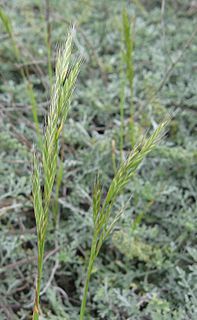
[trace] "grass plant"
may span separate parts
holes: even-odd
[[[0,111],[1,117],[0,150],[0,217],[1,221],[0,232],[0,265],[1,283],[0,319],[32,319],[35,263],[37,259],[37,242],[39,242],[40,286],[36,318],[51,320],[80,320],[80,302],[84,288],[83,310],[85,319],[147,319],[196,320],[197,301],[196,274],[195,264],[197,260],[196,243],[196,158],[196,77],[195,71],[196,51],[196,23],[191,1],[165,2],[165,20],[169,22],[165,27],[165,49],[161,29],[161,4],[156,1],[143,1],[144,9],[139,0],[134,1],[126,7],[131,39],[133,34],[132,17],[136,17],[136,33],[133,53],[136,84],[133,100],[135,127],[135,136],[130,135],[130,90],[125,60],[120,62],[120,55],[125,56],[127,50],[125,45],[121,1],[114,7],[114,0],[67,1],[67,6],[61,1],[26,0],[22,1],[2,1],[0,12],[0,37],[1,41],[0,58]],[[49,109],[49,84],[52,98],[55,91],[52,85],[54,78],[52,72],[54,67],[52,51],[58,41],[64,44],[66,26],[76,24],[78,32],[72,41],[86,55],[88,63],[81,74],[77,97],[65,130],[61,131],[61,122],[57,123],[55,130],[58,143],[54,143],[53,155],[58,154],[56,163],[51,165],[56,171],[50,199],[45,201],[45,189],[49,194],[51,189],[45,186],[44,149],[47,130],[42,134],[42,119]],[[118,178],[119,166],[125,167],[130,147],[134,150],[139,134],[151,126],[153,131],[172,107],[181,109],[169,126],[167,143],[153,150],[140,167],[139,174],[131,176],[132,182],[125,186],[105,205],[113,176]],[[34,169],[33,180],[37,211],[37,228],[40,233],[35,233],[35,221],[32,200],[31,169],[33,142],[37,145],[34,157]],[[102,174],[95,182],[92,202],[91,197],[91,187],[98,169]],[[117,223],[112,237],[106,232]],[[138,148],[139,153],[148,139],[143,139]],[[119,21],[122,28],[122,39],[117,26]],[[117,78],[117,70],[121,72],[119,82]],[[167,60],[169,65],[164,74]],[[135,139],[131,146],[130,137]],[[110,237],[104,243],[105,235]],[[41,257],[44,250],[44,263]]]
[[[145,156],[153,150],[160,140],[169,121],[170,120],[166,120],[158,126],[158,127],[148,139],[142,139],[140,143],[134,147],[126,160],[121,164],[112,181],[109,188],[106,196],[102,204],[102,189],[99,180],[97,180],[94,187],[93,196],[93,217],[94,225],[92,241],[87,273],[84,289],[81,307],[80,316],[80,320],[83,320],[85,315],[86,303],[90,278],[95,260],[99,253],[103,243],[111,233],[114,227],[118,221],[120,217],[124,211],[124,208],[118,212],[115,216],[112,216],[114,205],[118,196],[122,193],[129,182],[135,173]]]
[[[34,207],[37,231],[38,249],[38,271],[35,295],[35,300],[33,312],[33,320],[39,319],[39,298],[40,294],[43,265],[44,250],[49,214],[49,210],[52,191],[56,175],[57,179],[56,193],[58,194],[63,172],[61,165],[59,170],[57,169],[58,149],[58,140],[68,113],[71,97],[79,71],[80,65],[80,59],[70,69],[70,64],[72,48],[72,36],[70,32],[64,49],[59,52],[56,66],[55,83],[53,88],[50,108],[47,119],[47,124],[42,144],[41,155],[41,165],[39,165],[39,157],[37,153],[34,154],[34,167],[32,183]],[[159,141],[168,121],[164,121],[148,139],[144,139],[137,145],[133,149],[126,161],[123,162],[112,180],[105,199],[102,204],[102,189],[99,180],[96,181],[93,194],[93,214],[94,228],[90,255],[80,313],[80,320],[84,319],[88,291],[90,278],[95,259],[98,255],[103,243],[112,231],[124,210],[122,210],[112,217],[112,212],[116,199],[123,191],[136,171],[143,159],[155,146]],[[40,170],[42,170],[44,187],[44,192],[41,191],[41,174]],[[55,212],[55,221],[57,218],[57,208],[54,206]]]
[[[72,40],[72,35],[70,31],[64,48],[59,51],[56,65],[55,82],[52,91],[51,103],[47,119],[47,124],[43,140],[41,152],[41,165],[39,165],[39,157],[35,152],[34,157],[34,167],[32,183],[34,208],[36,221],[38,248],[38,271],[36,288],[35,293],[35,300],[33,314],[33,319],[37,320],[39,316],[39,299],[43,265],[44,249],[49,213],[49,209],[52,191],[57,171],[58,145],[58,141],[67,116],[70,104],[71,98],[79,71],[81,61],[79,59],[71,66]],[[40,169],[42,170],[44,189],[43,195],[41,189],[41,176]],[[58,172],[58,178],[60,175]]]

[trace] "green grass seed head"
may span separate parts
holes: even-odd
[[[68,35],[65,45],[58,51],[54,84],[52,90],[51,102],[47,118],[46,125],[41,150],[41,158],[40,169],[38,163],[38,159],[35,152],[34,157],[34,166],[32,182],[34,211],[36,220],[38,247],[38,274],[35,298],[34,313],[33,319],[38,319],[39,302],[39,298],[41,282],[43,264],[44,250],[44,246],[46,235],[51,195],[57,171],[58,145],[59,137],[63,128],[68,113],[72,95],[80,68],[81,60],[79,57],[73,64],[71,63],[72,45],[72,35],[70,31]],[[41,190],[40,171],[42,169],[44,188],[44,194]]]

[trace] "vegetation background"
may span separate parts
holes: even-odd
[[[169,1],[146,0],[142,1],[94,0],[26,0],[0,1],[1,10],[9,20],[0,20],[0,150],[0,244],[0,319],[31,319],[36,273],[37,241],[31,189],[32,163],[32,149],[37,140],[34,106],[38,105],[38,122],[42,128],[50,100],[50,89],[57,45],[65,42],[69,27],[74,24],[76,29],[74,36],[75,50],[84,60],[77,83],[71,110],[62,135],[60,151],[62,182],[54,191],[51,210],[57,213],[58,224],[55,231],[52,216],[48,229],[43,280],[41,292],[42,319],[78,319],[93,230],[92,209],[92,190],[97,173],[102,177],[103,186],[107,189],[117,167],[131,148],[130,127],[131,90],[126,75],[126,66],[123,60],[124,45],[122,13],[125,9],[132,25],[133,108],[135,141],[149,129],[154,129],[171,110],[178,109],[176,115],[170,123],[165,141],[145,160],[123,195],[118,198],[116,209],[122,208],[131,196],[123,215],[111,238],[106,241],[94,266],[87,303],[87,319],[176,320],[197,320],[197,259],[196,238],[197,216],[196,196],[197,176],[197,108],[196,104],[197,66],[196,62],[197,50],[196,22],[197,6],[196,1],[183,0]],[[33,91],[27,90],[26,74]],[[49,59],[53,64],[50,69]]]

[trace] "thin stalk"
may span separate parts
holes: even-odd
[[[121,77],[120,94],[120,148],[121,158],[121,162],[123,162],[123,157],[124,139],[124,112],[125,94],[125,81],[123,79],[123,69],[121,72],[120,79]]]
[[[114,173],[115,174],[117,170],[116,163],[116,146],[114,138],[112,141],[112,165]]]
[[[43,262],[44,256],[44,252],[46,233],[46,226],[48,218],[48,210],[49,204],[47,204],[45,209],[44,216],[45,223],[42,226],[42,228],[38,227],[38,252],[37,269],[38,275],[37,273],[37,278],[35,292],[35,298],[33,312],[33,320],[37,320],[39,319],[40,307],[39,309],[40,301],[40,295],[42,278]]]
[[[96,253],[96,250],[97,234],[95,231],[94,233],[91,248],[90,256],[88,266],[86,278],[84,288],[82,300],[80,312],[80,320],[83,320],[84,318],[86,307],[87,297],[89,285],[91,275],[94,263],[96,256],[95,251]]]
[[[126,67],[126,76],[128,81],[130,94],[130,129],[130,138],[131,146],[134,147],[135,143],[134,119],[134,114],[133,93],[133,89],[134,71],[133,54],[134,48],[134,44],[131,25],[127,11],[124,9],[122,13],[123,36],[124,48],[123,53],[123,57]]]
[[[35,298],[33,312],[33,320],[37,320],[39,319],[39,315],[40,309],[39,311],[40,299],[40,292],[41,288],[42,274],[43,265],[44,251],[44,244],[38,248],[38,272],[36,284],[35,294]]]
[[[50,82],[50,86],[52,89],[53,79],[52,63],[51,60],[52,56],[51,47],[51,31],[50,14],[50,2],[49,0],[45,0],[45,19],[46,23],[45,40],[47,49],[48,65],[48,73]]]

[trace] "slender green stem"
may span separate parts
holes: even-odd
[[[90,278],[93,266],[93,262],[91,261],[89,261],[88,269],[84,288],[82,303],[81,305],[80,316],[80,320],[83,320],[84,318],[86,306],[87,296],[89,285]]]
[[[83,320],[84,318],[86,308],[86,304],[88,291],[90,279],[94,263],[96,256],[96,248],[97,238],[97,234],[98,233],[94,232],[90,255],[88,267],[86,278],[84,288],[82,300],[80,312],[80,320]]]
[[[120,97],[120,129],[120,146],[121,158],[121,162],[123,162],[123,156],[124,138],[124,111],[125,93],[125,81],[123,79],[123,71],[121,69],[121,80]]]
[[[134,127],[134,113],[133,92],[134,69],[133,57],[134,45],[134,44],[132,32],[132,27],[131,25],[129,16],[125,8],[122,13],[123,34],[124,49],[123,54],[123,58],[125,62],[126,68],[126,74],[129,86],[130,94],[130,128],[129,126],[130,132],[130,137],[131,145],[133,148],[135,144]]]
[[[41,286],[42,276],[43,263],[44,253],[44,246],[45,242],[46,241],[42,240],[39,245],[38,248],[38,272],[36,285],[35,296],[34,306],[33,313],[33,320],[35,320],[39,319],[39,313],[40,295]]]
[[[112,140],[112,165],[114,173],[115,174],[117,170],[116,163],[116,157],[115,150],[116,152],[115,148],[116,148],[115,144],[115,140]]]
[[[50,87],[52,90],[53,78],[53,74],[51,58],[52,58],[51,45],[51,32],[50,15],[50,7],[49,0],[45,0],[45,4],[46,6],[45,11],[46,29],[45,40],[47,49],[48,65],[48,72],[50,83]]]

